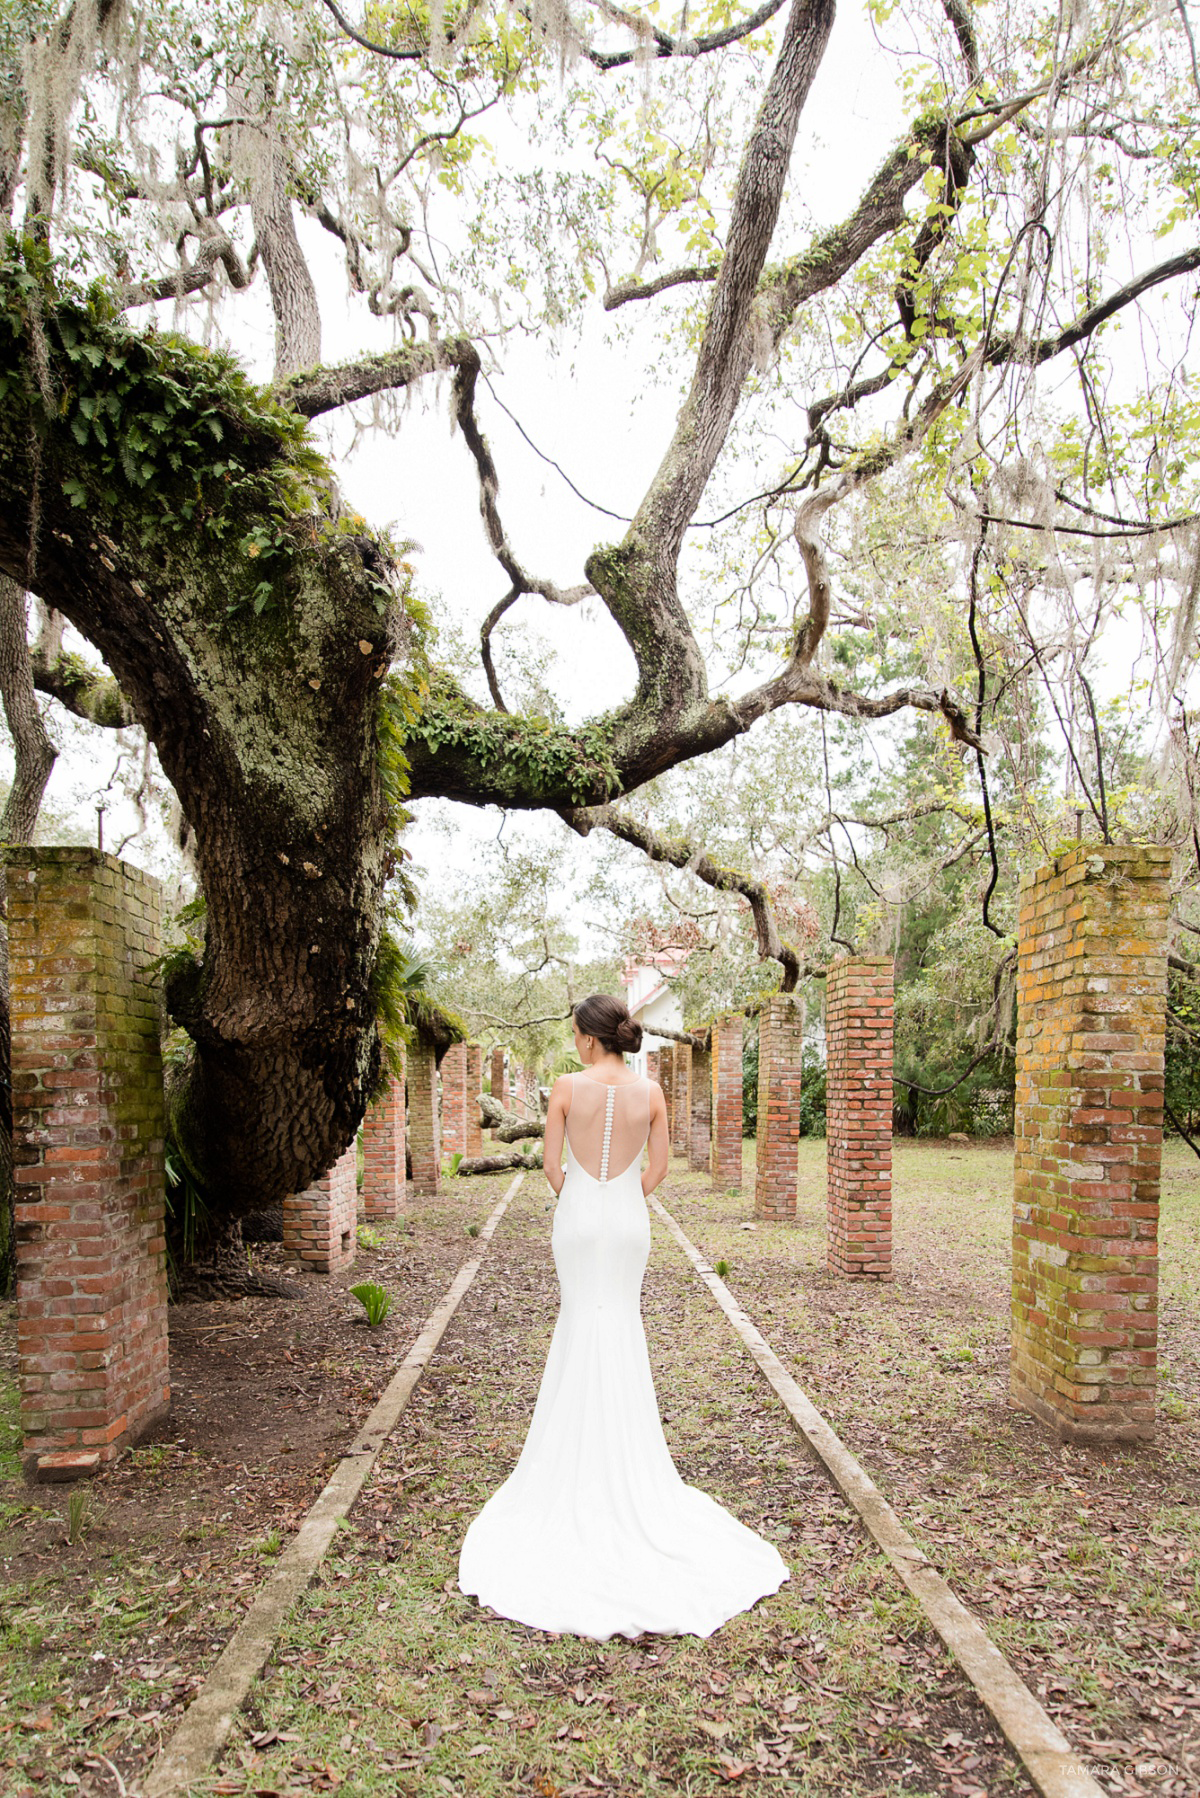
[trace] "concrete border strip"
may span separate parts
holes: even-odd
[[[1103,1790],[1087,1771],[1077,1753],[978,1622],[937,1573],[877,1487],[784,1366],[725,1285],[662,1203],[652,1195],[649,1202],[712,1294],[796,1424],[805,1441],[827,1469],[837,1487],[896,1570],[1006,1736],[1043,1798],[1104,1798]]]
[[[255,1600],[223,1650],[168,1743],[157,1757],[140,1788],[143,1798],[175,1798],[203,1776],[226,1741],[236,1715],[264,1667],[292,1606],[309,1584],[334,1535],[373,1470],[374,1464],[482,1263],[490,1240],[523,1180],[523,1172],[515,1178],[479,1232],[478,1252],[463,1264],[438,1306],[429,1316],[383,1394],[376,1403]]]

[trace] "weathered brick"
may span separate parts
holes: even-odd
[[[797,1175],[804,1012],[802,1003],[792,995],[779,993],[769,998],[759,1017],[759,1058],[755,1208],[756,1215],[765,1219],[794,1220],[797,1204]]]
[[[412,1185],[415,1194],[428,1197],[439,1190],[440,1157],[438,1137],[437,1076],[436,1060],[433,1047],[419,1040],[409,1048],[407,1055],[407,1099],[406,1114]]]
[[[507,1061],[506,1050],[502,1047],[497,1047],[492,1050],[490,1058],[490,1089],[492,1097],[505,1109],[509,1108],[508,1092]]]
[[[1023,880],[1019,941],[1016,1140],[1014,1189],[1011,1396],[1014,1403],[1038,1415],[1065,1438],[1102,1442],[1147,1439],[1153,1434],[1157,1319],[1157,1207],[1160,1163],[1166,975],[1166,930],[1170,853],[1159,846],[1081,845]]]
[[[688,1148],[688,1164],[693,1171],[706,1171],[711,1164],[712,1069],[710,1051],[693,1048],[691,1054],[691,1107]]]
[[[283,1245],[285,1253],[302,1267],[317,1273],[334,1273],[352,1265],[357,1255],[357,1148],[353,1142],[331,1169],[302,1192],[286,1197],[283,1204]]]
[[[406,1147],[405,1074],[402,1049],[402,1063],[399,1076],[390,1078],[386,1091],[368,1106],[363,1123],[363,1160],[362,1211],[366,1219],[392,1219],[403,1209],[406,1189]]]
[[[163,1159],[165,1120],[159,1040],[160,1000],[152,967],[160,951],[160,887],[150,876],[94,849],[9,849],[8,855],[18,1322],[18,1365],[26,1471],[33,1477],[78,1477],[110,1459],[157,1424],[169,1406]]]
[[[711,1035],[711,1175],[714,1188],[729,1192],[740,1192],[742,1178],[743,1085],[742,1060],[743,1022],[740,1013],[715,1020]]]
[[[691,1045],[676,1042],[673,1046],[674,1077],[673,1084],[674,1093],[672,1147],[674,1153],[682,1157],[688,1157],[691,1124],[693,1067]]]
[[[448,1156],[467,1153],[467,1089],[468,1085],[467,1048],[466,1043],[455,1043],[446,1051],[440,1064],[441,1086],[441,1152]]]
[[[841,957],[830,965],[826,983],[827,1097],[827,1252],[831,1269],[850,1278],[891,1279],[891,1140],[894,971],[891,959],[879,957]]]
[[[676,1139],[675,1103],[676,1081],[675,1045],[668,1043],[658,1051],[658,1079],[664,1095],[667,1117],[669,1151],[673,1153]]]

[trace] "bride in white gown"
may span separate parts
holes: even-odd
[[[621,1052],[640,1047],[641,1029],[619,1001],[597,994],[574,1007],[575,1041],[585,1071],[558,1079],[551,1095],[545,1131],[545,1172],[558,1197],[551,1239],[562,1301],[528,1437],[515,1470],[469,1527],[460,1555],[459,1588],[499,1614],[540,1629],[598,1639],[647,1633],[706,1635],[780,1586],[789,1573],[778,1551],[705,1494],[682,1483],[662,1432],[640,1311],[640,1293],[651,1242],[645,1196],[663,1180],[668,1166],[668,1128],[663,1090],[627,1069]],[[567,1166],[559,1165],[565,1136]]]

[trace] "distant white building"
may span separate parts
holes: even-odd
[[[680,949],[666,949],[640,962],[627,961],[620,978],[626,989],[626,1002],[631,1013],[643,1027],[643,1039],[640,1053],[629,1058],[631,1067],[641,1074],[646,1074],[647,1052],[669,1045],[674,1039],[655,1034],[655,1025],[676,1031],[683,1030],[682,1008],[679,999],[666,983],[667,976],[680,973],[686,961],[687,951]]]

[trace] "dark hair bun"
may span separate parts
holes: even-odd
[[[641,1045],[643,1034],[642,1026],[632,1017],[624,1003],[608,995],[594,994],[574,1005],[573,1014],[580,1031],[595,1038],[607,1052],[617,1054],[637,1052]]]

